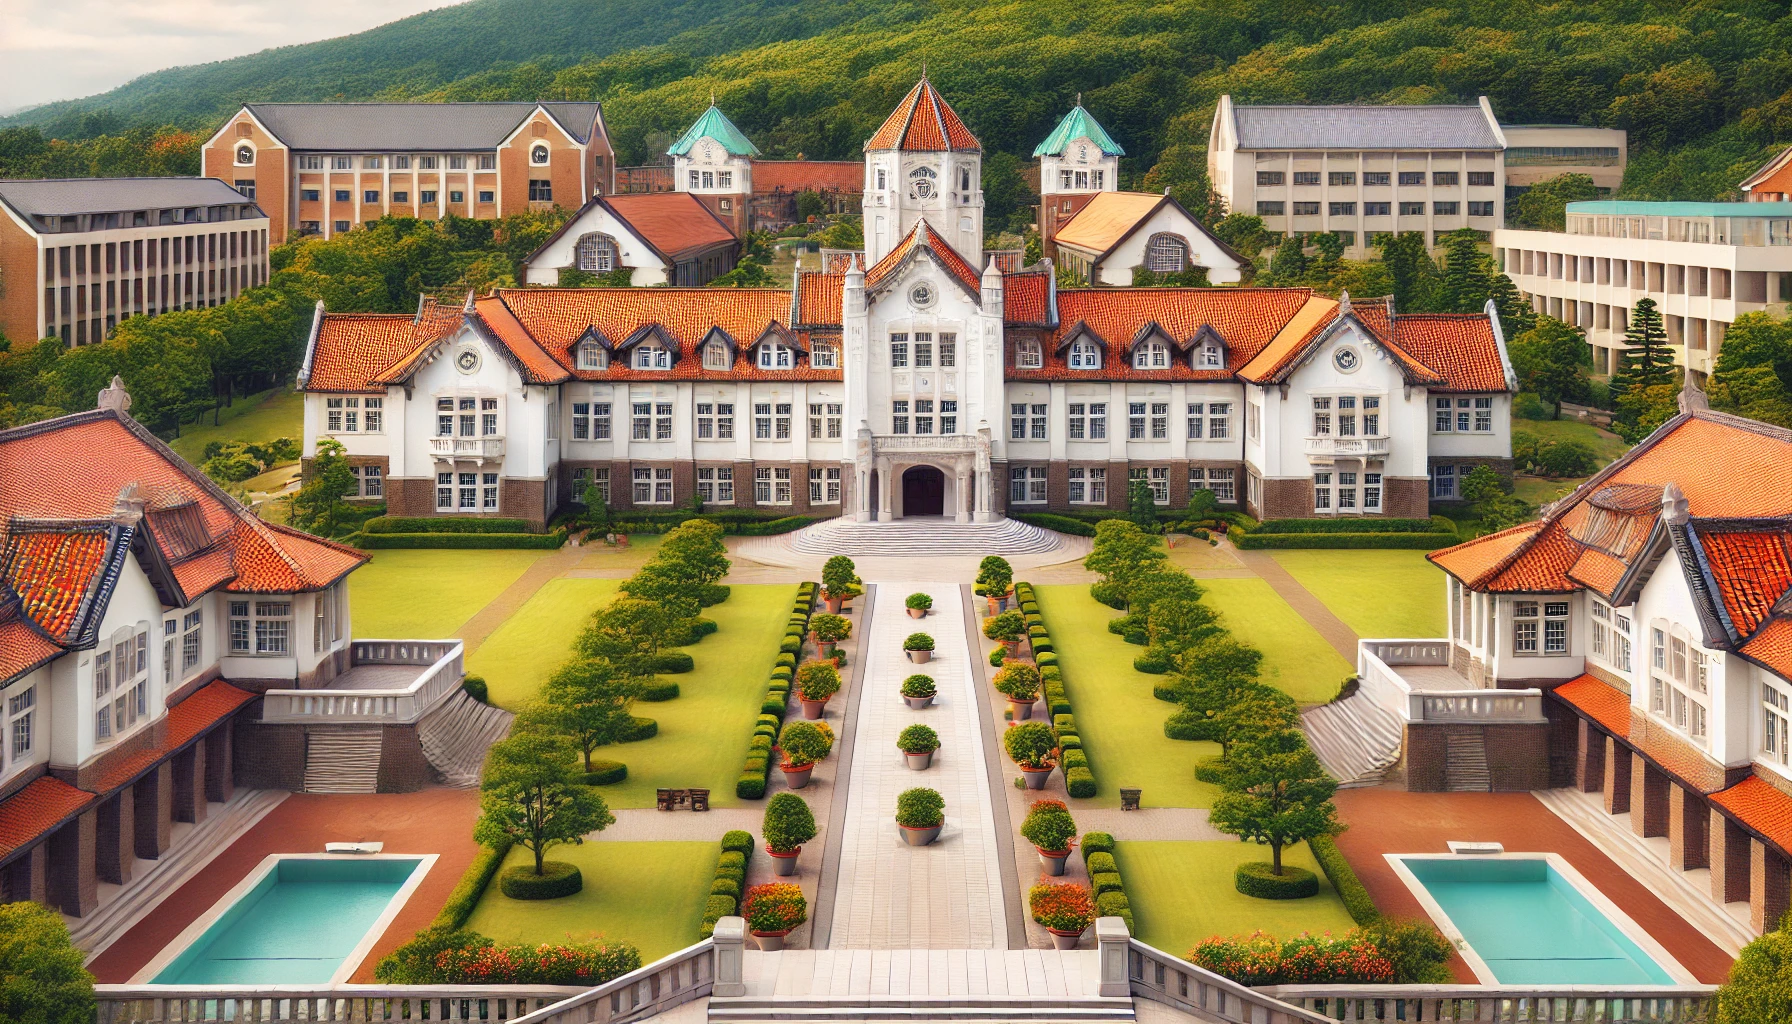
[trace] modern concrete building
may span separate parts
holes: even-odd
[[[1588,175],[1603,195],[1616,191],[1621,185],[1627,161],[1627,134],[1623,129],[1598,128],[1575,125],[1540,124],[1536,125],[1501,125],[1508,145],[1503,155],[1505,194],[1508,199],[1545,180],[1567,173]]]
[[[1792,203],[1660,203],[1629,201],[1600,201],[1568,204],[1566,232],[1501,229],[1494,234],[1495,257],[1536,310],[1583,328],[1593,349],[1595,372],[1608,373],[1615,367],[1613,352],[1624,348],[1630,310],[1644,296],[1653,299],[1662,312],[1677,362],[1700,375],[1709,373],[1728,325],[1743,313],[1762,310],[1783,314],[1792,298]]]
[[[268,280],[269,222],[259,207],[230,186],[216,180],[181,178],[0,180],[0,332],[16,343],[54,335],[73,345],[101,342],[122,318],[214,305]]]

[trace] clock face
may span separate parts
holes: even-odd
[[[1344,372],[1352,372],[1357,369],[1360,364],[1360,356],[1354,348],[1342,347],[1334,351],[1333,362],[1337,369]]]
[[[476,372],[479,368],[481,363],[481,356],[476,348],[462,348],[455,356],[455,365],[462,373],[469,374]]]
[[[910,293],[910,299],[912,304],[918,307],[925,307],[931,304],[933,300],[933,290],[929,284],[923,283],[915,286]]]
[[[1077,158],[1078,162],[1087,162],[1089,151],[1087,145],[1079,145],[1077,152]]]

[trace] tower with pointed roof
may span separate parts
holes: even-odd
[[[925,219],[933,230],[964,257],[979,265],[983,238],[983,196],[981,186],[981,144],[924,74],[864,146],[866,174],[863,207],[867,263],[875,264],[913,231],[918,222]]]
[[[1118,191],[1118,160],[1125,152],[1083,105],[1079,94],[1076,104],[1060,120],[1049,135],[1037,145],[1032,155],[1040,161],[1040,194],[1038,229],[1043,240],[1054,238],[1058,228],[1079,212],[1096,194]]]
[[[758,149],[718,107],[712,98],[710,106],[667,151],[674,161],[674,189],[692,194],[733,229],[737,237],[744,237],[749,227],[749,209],[752,192],[752,159],[760,154]]]

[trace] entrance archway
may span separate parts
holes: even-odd
[[[944,496],[945,482],[943,472],[935,467],[922,465],[909,468],[902,476],[903,517],[930,515],[935,516],[944,515]]]

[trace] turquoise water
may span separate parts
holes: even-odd
[[[1501,984],[1675,984],[1673,977],[1635,944],[1566,878],[1543,859],[1435,859],[1411,857],[1401,859],[1437,902]]]
[[[154,984],[256,984],[327,983],[381,915],[421,861],[417,859],[336,860],[282,859],[252,890],[241,897],[191,945],[153,979]]]

